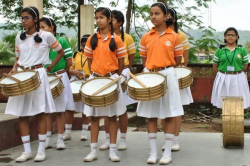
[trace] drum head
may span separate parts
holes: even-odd
[[[20,81],[24,81],[29,79],[36,74],[36,72],[28,71],[26,72],[21,72],[11,75],[12,76],[20,80]],[[12,84],[17,83],[17,82],[9,78],[3,78],[5,79],[1,80],[0,84]]]
[[[165,81],[165,77],[159,74],[150,73],[146,74],[148,73],[144,73],[142,74],[136,75],[137,78],[148,87],[153,87],[161,84]],[[132,78],[128,81],[128,86],[136,88],[144,88]]]
[[[50,84],[50,89],[52,89],[58,85],[60,80],[61,79],[59,79],[51,83]],[[48,80],[50,81],[58,77],[56,76],[48,76]]]
[[[70,81],[71,90],[72,88],[72,93],[75,94],[79,93],[79,91],[83,82],[86,82],[82,80],[76,80],[71,82]]]
[[[88,80],[90,81],[85,82],[81,88],[82,93],[86,94],[87,95],[91,95],[109,83],[112,82],[112,79],[106,79],[104,78],[100,79],[96,78],[97,79]],[[96,95],[96,96],[100,96],[111,93],[112,92],[117,88],[117,84],[113,84],[113,85]]]
[[[191,74],[191,70],[187,69],[188,68],[180,67],[181,68],[178,67],[176,68],[175,69],[177,76],[178,79],[183,78]]]

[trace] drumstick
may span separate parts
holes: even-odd
[[[6,73],[3,73],[3,75],[19,83],[22,82],[20,80]]]
[[[54,79],[50,81],[49,80],[49,84],[50,84],[56,81],[57,80],[62,78],[62,76],[58,76],[60,77],[57,77]]]
[[[101,88],[97,91],[90,96],[94,96],[98,94],[104,90],[111,86],[115,83],[119,81],[122,77],[121,76],[119,77],[106,85],[105,86]]]
[[[137,77],[130,72],[129,71],[129,75],[139,83],[142,87],[147,88],[147,86],[140,81]]]

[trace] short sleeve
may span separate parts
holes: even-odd
[[[220,61],[220,57],[221,49],[217,49],[214,55],[213,59],[213,63],[218,64]]]
[[[60,44],[52,34],[53,33],[46,32],[46,33],[47,40],[50,47],[57,52],[58,51],[63,48],[62,47]],[[41,33],[45,33],[45,32],[43,32]]]
[[[241,48],[242,50],[243,64],[248,64],[249,60],[247,53],[245,48]]]
[[[133,38],[129,35],[127,35],[127,40],[126,38],[127,42],[127,51],[128,55],[134,54],[136,51],[135,44]]]
[[[125,47],[123,42],[122,41],[120,37],[116,36],[115,38],[117,49],[116,54],[118,58],[122,58],[126,56],[127,56],[127,51]]]
[[[140,52],[140,56],[146,57],[147,56],[146,45],[145,41],[146,35],[146,34],[142,36],[140,43],[139,52]]]
[[[175,40],[174,51],[174,55],[175,57],[182,56],[183,56],[183,46],[181,40],[180,35],[178,35],[176,34]]]
[[[92,37],[93,36],[89,37],[86,43],[84,50],[84,55],[88,58],[93,58],[93,54],[92,49],[90,42],[90,41]]]
[[[190,48],[188,39],[187,38],[185,34],[186,33],[180,32],[181,42],[182,40],[183,48],[184,50],[188,50]]]
[[[17,35],[15,39],[15,53],[16,57],[19,57],[20,55],[19,42],[19,38],[20,40],[19,35]]]
[[[58,40],[61,45],[63,49],[65,54],[64,53],[64,58],[67,59],[72,58],[72,53],[73,53],[71,48],[68,42],[63,38],[59,38]]]

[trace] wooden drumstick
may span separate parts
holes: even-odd
[[[50,84],[56,81],[57,80],[62,78],[62,76],[58,76],[60,77],[57,77],[54,79],[50,81],[49,80],[49,84]]]
[[[3,75],[19,83],[22,82],[20,80],[6,73],[3,73]]]
[[[142,87],[147,88],[147,86],[140,81],[137,77],[130,72],[129,71],[129,75],[139,83]]]
[[[115,83],[119,81],[122,77],[121,76],[119,77],[106,85],[105,86],[101,88],[97,91],[90,96],[94,96],[98,94],[106,89],[111,86]]]

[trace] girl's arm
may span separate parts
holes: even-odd
[[[141,57],[142,58],[143,66],[144,68],[145,66],[145,62],[146,64],[147,57],[143,57],[145,56]]]
[[[47,71],[51,71],[51,70],[60,60],[64,55],[64,51],[65,50],[61,49],[56,53],[58,53],[54,61],[47,67]]]
[[[129,68],[131,69],[132,66],[134,61],[135,55],[135,53],[133,54],[128,55],[129,63]]]
[[[186,66],[186,68],[189,60],[189,49],[186,50],[185,49],[183,54],[184,60],[184,66]]]
[[[118,73],[119,76],[122,72],[124,68],[124,57],[121,58],[118,58],[118,64],[119,68],[117,73]]]
[[[179,66],[181,63],[182,56],[178,56],[174,58],[176,63],[176,66]]]
[[[92,59],[93,58],[88,58],[88,61],[89,71],[91,71]]]
[[[242,71],[247,71],[248,67],[248,64],[244,64],[244,70]]]
[[[218,64],[215,64],[214,62],[213,67],[213,68],[216,74],[218,71]]]
[[[16,62],[15,60],[12,70],[8,73],[12,73],[16,74],[17,72],[18,65],[17,62],[19,58],[20,57],[16,57]]]
[[[68,71],[69,71],[69,70],[72,65],[72,58],[68,58],[67,60],[66,58],[66,66],[65,70]]]

